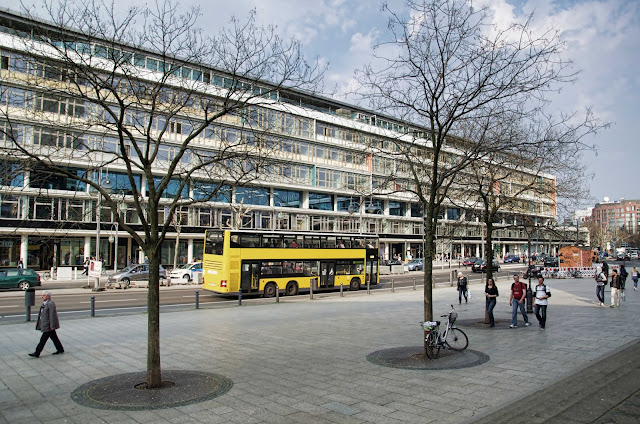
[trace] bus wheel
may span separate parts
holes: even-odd
[[[288,296],[293,296],[297,295],[298,291],[298,285],[296,281],[291,281],[287,283],[285,290],[285,294]]]
[[[350,289],[351,291],[355,291],[360,290],[361,280],[358,278],[353,278],[350,283]]]
[[[264,289],[264,292],[263,297],[267,298],[274,297],[276,293],[276,284],[273,282],[269,282],[271,283],[267,283]]]

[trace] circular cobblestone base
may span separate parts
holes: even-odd
[[[182,406],[207,400],[220,396],[229,391],[233,385],[232,381],[222,376],[216,374],[194,371],[166,370],[162,372],[163,388],[157,389],[145,389],[146,372],[140,372],[116,375],[92,381],[81,386],[72,392],[71,397],[76,403],[93,408],[116,410],[146,410]]]
[[[375,364],[386,367],[410,369],[425,370],[440,370],[466,368],[480,365],[488,361],[490,357],[484,353],[468,349],[461,352],[450,350],[441,350],[440,355],[437,359],[431,360],[426,357],[423,346],[410,346],[387,349],[374,352],[367,356],[367,360]]]
[[[456,325],[463,327],[470,327],[476,329],[499,330],[509,329],[509,325],[511,324],[511,317],[507,318],[495,318],[495,326],[490,328],[490,325],[484,323],[484,318],[460,319],[456,320]],[[524,323],[521,316],[519,316],[519,328],[520,326],[524,327]]]

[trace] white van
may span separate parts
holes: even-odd
[[[170,276],[171,279],[183,279],[188,281],[186,282],[190,282],[194,279],[194,274],[198,272],[202,274],[202,262],[197,262],[195,263],[186,264],[178,267],[171,271]]]

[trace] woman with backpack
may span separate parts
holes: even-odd
[[[465,299],[465,303],[469,302],[468,301],[467,292],[467,287],[468,283],[467,278],[462,274],[464,273],[460,272],[458,274],[457,284],[457,288],[459,293],[459,304],[461,304],[461,301],[463,294]]]
[[[620,266],[620,278],[621,282],[620,291],[620,296],[624,302],[626,299],[625,290],[626,280],[628,276],[628,273],[623,262]]]
[[[607,277],[601,269],[597,269],[595,276],[596,284],[596,294],[599,302],[599,306],[604,306],[605,286],[607,282]]]
[[[634,290],[637,290],[638,280],[640,276],[640,274],[638,271],[637,267],[634,266],[632,272],[632,279],[634,283]]]

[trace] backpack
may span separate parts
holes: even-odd
[[[627,273],[626,268],[622,267],[624,268],[621,268],[620,275],[625,278],[628,276],[628,271]]]

